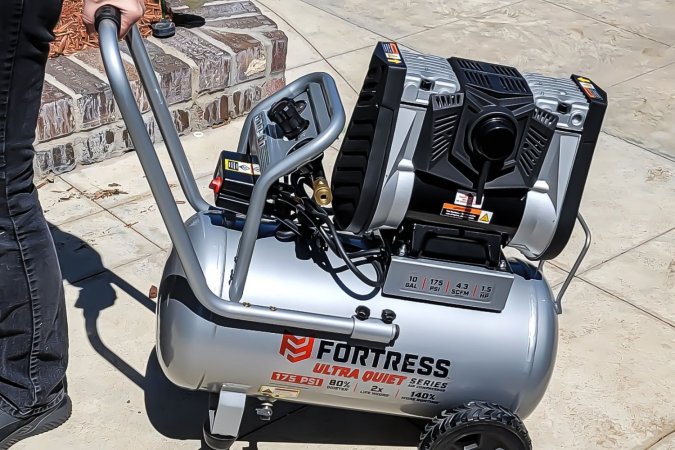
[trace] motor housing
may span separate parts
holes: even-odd
[[[375,51],[334,168],[332,183],[336,224],[345,230],[358,234],[392,229],[394,245],[409,247],[413,240],[420,242],[419,232],[429,237],[432,230],[440,230],[434,241],[444,241],[447,253],[438,252],[438,247],[423,245],[409,256],[458,261],[470,260],[488,267],[498,267],[500,248],[510,244],[531,259],[549,259],[557,256],[568,241],[576,216],[606,106],[606,94],[587,78],[574,75],[566,80],[534,74],[522,74],[513,67],[455,57],[447,59],[403,49],[394,43],[380,43]]]

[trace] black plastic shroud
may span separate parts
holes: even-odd
[[[391,43],[378,43],[370,62],[367,74],[335,164],[332,179],[333,203],[336,224],[342,229],[359,234],[369,226],[376,208],[382,186],[386,164],[391,146],[405,81],[406,67],[395,44]],[[400,59],[393,59],[387,56],[394,50]]]

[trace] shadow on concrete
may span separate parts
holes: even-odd
[[[150,354],[145,374],[140,373],[106,345],[101,339],[98,328],[98,319],[105,310],[114,306],[117,298],[114,287],[120,289],[147,309],[148,314],[155,314],[155,302],[115,273],[104,266],[100,256],[93,248],[79,238],[50,225],[57,251],[64,280],[81,290],[74,306],[82,311],[82,315],[88,340],[96,352],[137,386],[144,391],[146,412],[152,424],[161,434],[174,439],[200,439],[202,422],[206,418],[208,394],[200,392],[192,392],[181,389],[172,384],[164,375],[159,365],[153,348]],[[68,320],[76,320],[73,316]]]
[[[201,440],[203,422],[207,416],[208,393],[192,392],[176,387],[164,376],[153,347],[149,356],[145,374],[141,374],[107,346],[100,337],[97,324],[98,319],[105,310],[114,306],[117,299],[115,286],[145,307],[148,314],[154,314],[156,304],[143,293],[103,265],[100,255],[85,242],[79,238],[50,225],[56,246],[64,279],[81,290],[74,306],[81,309],[89,342],[97,353],[144,391],[146,412],[154,428],[163,435],[171,439],[192,440]],[[260,442],[301,443],[348,445],[416,446],[423,423],[418,421],[397,417],[281,402],[275,404],[272,421],[261,422],[254,411],[259,406],[257,400],[248,398],[239,440],[247,442],[246,450],[257,450]]]
[[[316,406],[301,406],[274,421],[247,433],[243,432],[239,440],[249,443],[243,450],[259,450],[258,443],[276,442],[281,443],[310,443],[314,444],[388,446],[417,448],[420,434],[424,426],[424,422],[405,418]],[[253,413],[251,402],[247,402],[247,414]],[[278,404],[275,408],[280,409]]]

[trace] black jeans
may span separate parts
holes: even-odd
[[[61,0],[0,0],[0,409],[17,417],[23,417],[40,412],[57,404],[64,396],[64,383],[68,349],[67,329],[62,278],[53,241],[38,200],[38,194],[33,182],[33,144],[49,45],[53,37],[52,32],[61,10]]]

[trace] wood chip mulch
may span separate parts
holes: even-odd
[[[83,4],[82,0],[65,0],[63,6],[61,16],[55,28],[54,33],[56,37],[50,48],[50,52],[49,57],[52,58],[63,55],[69,55],[83,49],[98,46],[98,35],[89,35],[82,20],[82,8]],[[162,13],[160,4],[160,0],[145,0],[146,8],[146,12],[144,16],[138,24],[143,36],[147,36],[151,34],[150,25],[158,21],[162,18]]]

